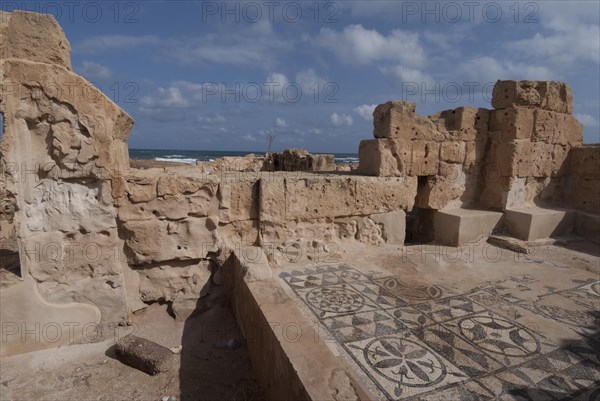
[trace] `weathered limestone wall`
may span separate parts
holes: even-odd
[[[421,177],[416,194],[416,207],[440,210],[462,207],[479,207],[501,210],[514,207],[543,206],[567,206],[570,202],[567,189],[571,166],[568,161],[571,149],[581,147],[583,126],[572,115],[572,96],[570,87],[566,83],[538,81],[498,81],[493,90],[492,110],[465,107],[444,111],[428,117],[416,115],[414,103],[393,101],[378,106],[374,112],[374,140],[361,141],[359,150],[360,164],[359,171],[363,174],[384,177]],[[585,189],[585,179],[572,178],[571,182]]]
[[[374,140],[362,140],[359,148],[360,174],[388,177],[396,176],[423,177],[421,189],[412,193],[417,197],[416,204],[419,208],[437,209],[453,208],[471,205],[474,200],[488,136],[487,129],[489,110],[465,107],[445,111],[429,117],[416,115],[414,102],[391,101],[378,106],[374,112]]]
[[[198,298],[211,273],[210,261],[221,262],[233,251],[259,245],[268,250],[271,259],[275,249],[290,246],[306,249],[313,247],[327,248],[331,243],[342,241],[358,241],[371,244],[403,244],[405,232],[405,211],[412,208],[417,182],[416,177],[388,178],[315,174],[302,172],[236,172],[204,173],[197,167],[137,170],[132,168],[126,178],[125,195],[117,199],[118,208],[117,217],[119,235],[124,241],[124,248],[128,263],[135,274],[129,280],[131,293],[140,295],[135,299],[129,297],[130,307],[134,309],[143,307],[142,302],[172,301],[176,314],[178,307]]]
[[[122,253],[122,243],[117,230],[115,199],[122,190],[124,182],[120,170],[128,165],[127,139],[133,120],[97,89],[70,69],[69,44],[58,24],[51,16],[16,11],[11,14],[1,12],[0,39],[1,48],[0,71],[2,87],[0,109],[4,117],[4,134],[0,145],[4,189],[16,197],[14,225],[21,258],[21,273],[24,278],[33,278],[42,297],[46,302],[65,303],[88,303],[96,306],[101,313],[101,323],[124,323],[128,318],[123,272],[128,268]]]
[[[569,155],[569,160],[570,164],[566,199],[568,204],[589,213],[600,214],[600,145],[585,145],[578,148],[572,148]]]
[[[569,165],[566,161],[571,148],[581,146],[583,126],[572,116],[572,97],[570,88],[566,83],[529,81],[498,81],[494,89],[492,103],[496,110],[491,111],[489,126],[491,145],[486,158],[486,179],[480,201],[482,206],[492,208],[500,209],[538,205],[561,205],[565,203],[564,192]]]

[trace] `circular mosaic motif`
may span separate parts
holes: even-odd
[[[440,298],[443,293],[440,287],[433,285],[408,285],[394,278],[389,278],[383,282],[383,287],[389,291],[400,297],[421,301],[431,300]]]
[[[306,296],[307,301],[310,305],[323,312],[336,313],[354,312],[360,310],[365,305],[365,300],[361,294],[354,290],[346,286],[341,286],[337,287],[324,287],[316,288],[309,292]]]
[[[363,352],[366,361],[377,373],[394,382],[409,387],[427,387],[441,382],[447,375],[446,367],[440,358],[428,349],[413,341],[392,336],[378,337],[366,345]]]
[[[488,351],[507,356],[517,356],[521,357],[531,355],[540,351],[540,344],[533,334],[527,329],[513,322],[502,318],[486,316],[475,316],[463,319],[459,323],[461,334],[473,342],[479,347]]]
[[[354,271],[349,270],[345,270],[340,273],[340,277],[347,280],[359,280],[361,277],[362,276],[358,273]]]

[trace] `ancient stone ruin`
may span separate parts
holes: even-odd
[[[296,257],[305,261],[331,256],[344,246],[366,245],[401,248],[408,242],[429,242],[452,246],[484,240],[491,236],[528,242],[566,234],[597,239],[600,216],[600,146],[582,144],[582,126],[573,115],[572,91],[566,83],[534,81],[497,81],[493,94],[492,109],[461,107],[428,116],[417,115],[415,103],[392,101],[379,105],[374,112],[374,138],[360,142],[358,171],[336,166],[332,158],[295,151],[265,157],[229,158],[197,166],[136,169],[129,166],[127,142],[133,119],[71,68],[69,42],[53,17],[16,11],[0,14],[1,84],[0,112],[3,116],[0,183],[2,251],[20,277],[1,285],[2,323],[17,334],[21,323],[50,322],[65,325],[75,321],[73,337],[64,336],[56,341],[22,341],[19,335],[9,336],[1,343],[3,356],[83,342],[87,324],[94,325],[97,342],[111,337],[114,327],[127,325],[134,313],[155,302],[168,302],[178,320],[188,319],[217,268],[230,291],[238,322],[244,329],[257,377],[271,398],[287,393],[292,400],[338,394],[353,375],[319,342],[329,383],[307,383],[298,363],[302,351],[280,342],[255,339],[247,319],[267,319],[264,305],[274,303],[291,308],[284,315],[303,317],[276,282],[277,270]],[[272,357],[281,362],[286,381],[273,383],[268,361]]]

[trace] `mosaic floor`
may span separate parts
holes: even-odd
[[[348,266],[338,265],[283,272],[280,276],[335,340],[339,346],[373,384],[378,399],[398,400],[600,400],[600,351],[599,319],[600,280],[571,281],[563,291],[545,287],[531,276],[523,275],[485,284],[462,294],[440,285],[408,285],[398,277],[380,277],[364,274]],[[527,327],[497,312],[502,305],[525,310],[541,318],[559,321],[580,335],[581,340],[567,343],[554,343],[534,324]]]

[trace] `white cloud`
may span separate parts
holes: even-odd
[[[205,115],[200,115],[197,117],[197,121],[200,122],[211,124],[216,123],[222,123],[226,122],[226,121],[225,117],[217,113],[209,113]]]
[[[137,36],[131,35],[100,35],[85,39],[79,42],[74,46],[74,50],[81,53],[93,53],[110,50],[121,50],[135,48],[148,45],[159,45],[165,42],[164,40],[152,35]]]
[[[322,91],[327,82],[325,78],[321,77],[311,68],[298,72],[295,77],[296,81],[300,86],[305,93],[315,93],[315,91]]]
[[[152,96],[145,96],[140,99],[140,103],[143,108],[151,109],[164,108],[183,108],[189,106],[189,101],[183,95],[181,91],[178,87],[172,86],[168,88],[159,87],[156,95]]]
[[[385,74],[392,78],[401,82],[405,82],[416,83],[420,85],[425,84],[429,87],[434,82],[433,78],[427,74],[417,69],[409,68],[403,67],[405,66],[397,65],[399,66],[383,67],[380,70]]]
[[[505,61],[501,62],[491,57],[484,56],[475,58],[464,62],[457,67],[458,72],[463,75],[465,80],[478,82],[482,84],[494,82],[499,79],[504,80],[549,80],[557,77],[547,67],[534,65],[514,63],[509,61]]]
[[[539,26],[540,30],[531,37],[510,42],[505,45],[508,49],[519,52],[528,57],[537,57],[546,64],[550,62],[563,68],[576,62],[589,61],[600,64],[600,26],[599,21],[600,3],[587,1],[578,2],[574,1],[564,2],[539,2]]]
[[[134,49],[144,46],[155,46],[161,58],[185,64],[209,63],[259,66],[264,68],[268,68],[277,63],[278,56],[293,48],[293,42],[284,39],[273,31],[271,23],[267,20],[263,19],[256,24],[237,24],[236,29],[199,36],[169,37],[160,37],[152,35],[101,35],[87,38],[75,44],[73,48],[76,52],[94,54],[101,51],[108,51]]]
[[[371,105],[363,104],[365,105],[358,106],[353,109],[353,111],[363,118],[368,121],[372,121],[373,117],[372,115],[374,110],[377,105]]]
[[[599,127],[600,123],[597,119],[592,116],[588,114],[574,114],[574,115],[584,126],[589,127]]]
[[[275,121],[275,125],[278,127],[285,127],[287,126],[286,121],[285,119],[277,117]]]
[[[420,43],[418,34],[399,30],[392,30],[388,36],[381,35],[377,30],[366,29],[361,25],[348,25],[341,31],[336,31],[329,28],[321,28],[319,35],[313,39],[317,45],[331,51],[344,61],[354,63],[367,63],[386,60],[391,61],[398,61],[405,65],[412,66],[422,66],[426,60],[425,52]]]
[[[349,126],[353,125],[353,120],[351,116],[344,114],[339,114],[334,112],[330,117],[330,121],[336,126]]]
[[[240,138],[246,141],[253,142],[257,142],[257,138],[256,138],[250,134],[245,134]]]
[[[284,74],[280,73],[273,72],[266,77],[265,82],[265,87],[264,98],[269,102],[274,101],[278,103],[282,103],[285,102],[284,93],[284,88],[289,82],[288,78]]]
[[[95,79],[106,80],[110,79],[112,75],[112,71],[107,67],[97,63],[89,61],[83,61],[81,66],[79,69],[82,75],[89,79],[93,80]]]
[[[507,44],[508,48],[521,52],[525,54],[547,60],[548,59],[557,64],[570,64],[579,61],[591,61],[600,64],[600,26],[574,26],[570,30],[565,32],[561,31],[545,35],[538,32],[532,38],[519,40]]]

